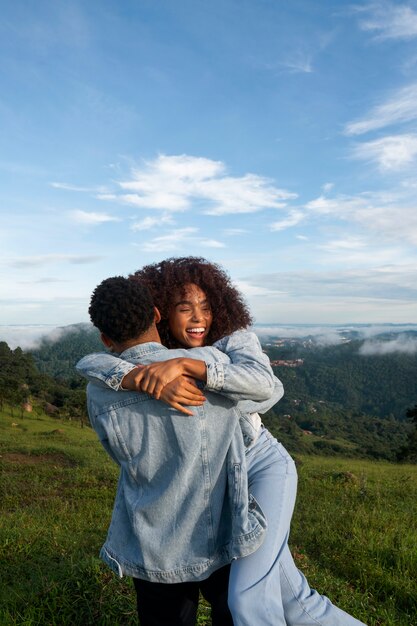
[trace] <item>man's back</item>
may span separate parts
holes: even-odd
[[[201,580],[233,558],[250,553],[261,543],[265,522],[254,501],[248,503],[243,443],[238,421],[239,415],[231,401],[217,394],[206,392],[207,401],[203,407],[193,407],[193,417],[186,416],[147,395],[129,392],[119,393],[90,384],[88,388],[88,404],[91,422],[106,449],[121,467],[121,472],[113,515],[107,540],[102,550],[102,558],[118,573],[157,582],[175,582]],[[142,344],[128,350],[129,361],[144,363],[171,358],[174,354],[156,343]]]

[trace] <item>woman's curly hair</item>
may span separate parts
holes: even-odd
[[[213,315],[213,321],[207,339],[209,345],[221,338],[237,330],[248,327],[253,322],[248,308],[240,292],[233,286],[227,273],[218,265],[210,262],[203,258],[190,256],[190,257],[169,258],[161,262],[148,265],[132,274],[129,278],[138,280],[147,286],[162,317],[158,327],[162,343],[168,347],[178,347],[178,343],[170,332],[168,324],[168,315],[173,305],[174,294],[178,292],[183,296],[185,285],[192,283],[198,285],[207,296]]]

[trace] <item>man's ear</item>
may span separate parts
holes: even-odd
[[[114,344],[113,342],[105,333],[101,332],[100,335],[101,340],[106,347],[111,350],[115,349],[114,348]]]
[[[154,307],[154,318],[155,324],[157,324],[159,323],[161,319],[161,315],[159,309],[156,307]]]

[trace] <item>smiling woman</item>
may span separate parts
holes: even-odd
[[[147,266],[130,277],[130,284],[146,285],[151,292],[158,311],[157,322],[165,345],[198,348],[197,361],[187,357],[196,350],[185,351],[188,356],[147,364],[138,369],[122,352],[121,358],[105,355],[89,355],[76,364],[78,371],[93,380],[99,379],[115,390],[121,388],[144,392],[181,410],[162,395],[169,384],[186,375],[205,383],[205,390],[221,393],[230,378],[226,369],[216,369],[219,378],[215,386],[211,382],[211,370],[201,354],[213,341],[215,348],[225,351],[233,363],[240,351],[239,362],[241,366],[234,382],[248,376],[253,384],[254,380],[251,364],[255,359],[268,369],[271,365],[254,334],[244,330],[252,319],[239,293],[231,284],[227,275],[220,267],[201,258],[187,257],[169,259],[160,263]],[[244,455],[246,470],[245,482],[251,497],[260,505],[268,524],[266,535],[261,546],[253,553],[232,561],[228,589],[226,580],[221,593],[226,594],[235,626],[251,626],[259,624],[266,626],[313,626],[359,626],[363,624],[337,607],[310,587],[302,573],[297,569],[288,546],[289,529],[296,496],[297,474],[295,463],[283,446],[263,427],[260,416],[252,411],[266,412],[261,407],[246,412],[240,412],[241,441],[247,446]],[[191,368],[190,361],[204,370],[183,371],[184,361]],[[245,350],[252,341],[256,348],[244,357]],[[189,405],[186,399],[176,398],[176,405]],[[262,392],[265,380],[254,386]],[[275,380],[280,389],[277,399],[282,396],[282,384]],[[194,428],[190,420],[189,429]],[[239,347],[234,342],[239,339]],[[241,494],[246,493],[246,485]]]
[[[183,293],[178,291],[174,296],[174,304],[169,312],[168,321],[171,332],[177,341],[182,345],[186,347],[197,347],[203,345],[210,330],[213,318],[211,308],[205,293],[195,284],[184,285]]]
[[[161,314],[161,321],[158,325],[162,343],[170,348],[183,346],[192,347],[211,344],[238,329],[246,328],[252,324],[253,320],[248,308],[240,292],[235,288],[226,272],[222,268],[199,257],[183,257],[181,258],[169,258],[158,263],[148,265],[137,271],[131,276],[147,286]],[[177,332],[170,326],[175,316]],[[199,337],[195,330],[199,328],[204,328]],[[209,300],[205,294],[209,294]]]

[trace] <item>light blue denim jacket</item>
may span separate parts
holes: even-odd
[[[241,399],[241,390],[247,391],[249,381],[252,395],[249,397],[255,401],[264,397],[268,390],[274,388],[274,393],[277,397],[276,402],[281,398],[284,393],[282,383],[274,376],[268,356],[262,352],[262,348],[255,333],[247,331],[238,331],[219,340],[211,347],[182,350],[182,356],[193,358],[194,350],[198,351],[196,358],[206,361],[207,377],[205,389],[225,394],[230,398],[237,400]],[[129,360],[107,353],[95,353],[83,357],[76,365],[77,371],[91,382],[102,383],[114,390],[120,390],[123,377],[136,366]],[[250,447],[256,441],[258,434],[258,421],[251,413],[240,411],[240,424],[246,447]],[[205,359],[206,354],[214,355],[213,348],[226,354],[229,358],[225,363],[223,358],[213,361]]]
[[[88,408],[91,422],[105,448],[121,469],[112,518],[106,541],[101,551],[102,558],[119,576],[128,575],[156,582],[172,583],[205,579],[214,571],[234,558],[245,556],[260,546],[267,523],[254,498],[248,495],[243,438],[239,425],[240,412],[264,412],[276,403],[282,394],[282,385],[274,377],[263,357],[250,359],[249,354],[255,351],[257,339],[250,333],[235,333],[227,342],[231,353],[240,352],[239,365],[233,365],[225,354],[214,348],[198,348],[190,350],[168,350],[158,343],[141,344],[127,350],[121,355],[123,359],[142,364],[183,356],[205,360],[223,394],[206,392],[207,402],[201,407],[192,407],[193,417],[186,416],[145,394],[134,392],[119,392],[94,384],[88,384]],[[94,355],[92,371],[110,355]],[[76,366],[85,372],[85,358]]]

